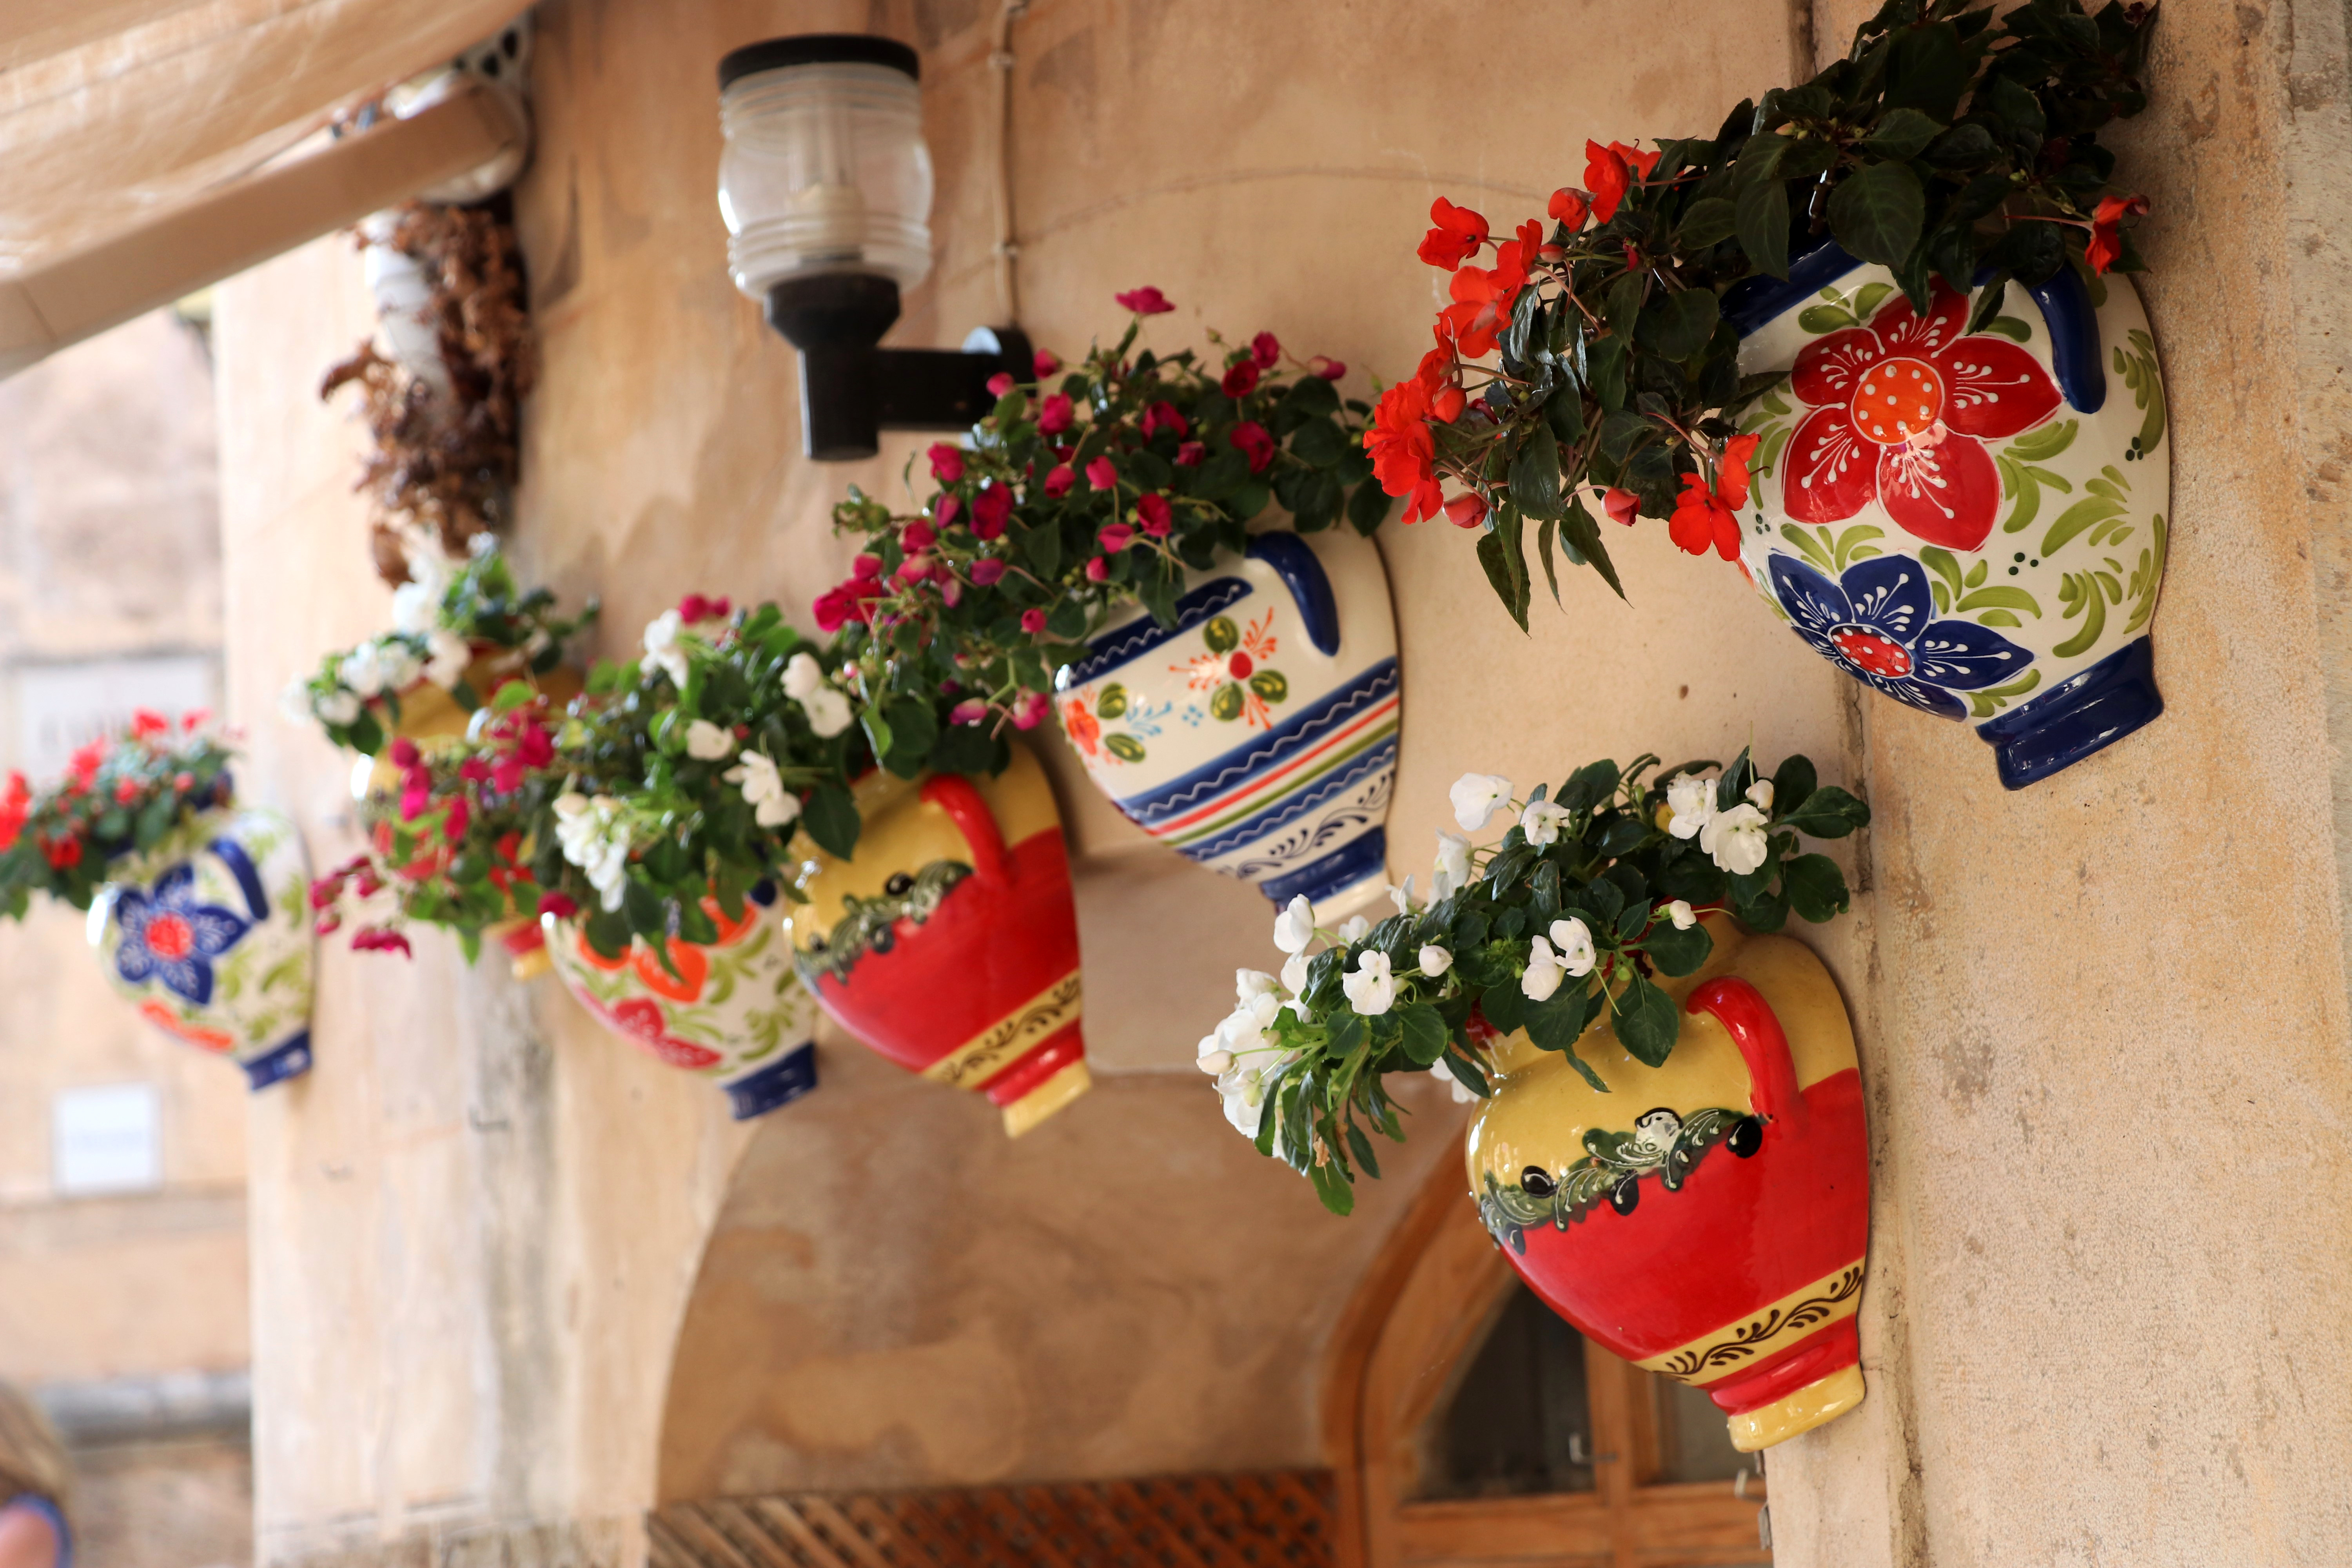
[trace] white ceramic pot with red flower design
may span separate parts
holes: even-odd
[[[149,1022],[174,1038],[237,1062],[256,1090],[307,1072],[312,1061],[310,1036],[314,942],[308,902],[310,878],[305,847],[291,819],[274,810],[225,806],[196,814],[152,849],[121,858],[90,909],[89,934],[109,983]]]
[[[1322,918],[1339,918],[1377,898],[1386,886],[1384,823],[1394,778],[1401,694],[1394,623],[1384,567],[1371,542],[1345,530],[1307,535],[1275,530],[1254,536],[1244,557],[1222,557],[1212,570],[1190,574],[1171,626],[1162,627],[1140,608],[1093,637],[1087,657],[1057,672],[1056,717],[1093,781],[1133,822],[1189,858],[1253,883],[1278,906],[1304,894]]]
[[[1978,725],[2011,789],[2042,779],[2143,726],[2161,713],[2147,638],[2166,562],[2169,514],[2167,402],[2147,318],[2130,284],[2119,275],[2087,280],[2070,269],[2032,289],[2013,281],[1981,331],[1966,331],[1972,301],[1937,280],[1927,310],[1916,311],[1887,272],[1826,242],[1796,259],[1790,280],[1757,279],[1726,294],[1724,313],[1742,335],[1741,373],[1784,372],[1788,378],[1749,408],[1742,426],[1759,437],[1741,564],[1759,591],[1806,642],[1857,679],[1914,707]]]
[[[811,1038],[817,1007],[797,978],[788,929],[768,902],[748,901],[740,920],[730,921],[714,898],[702,905],[719,929],[719,941],[708,945],[670,939],[667,966],[642,937],[620,959],[606,958],[589,944],[578,917],[542,916],[546,954],[565,988],[612,1031],[664,1063],[705,1077],[727,1092],[735,1119],[750,1120],[797,1099],[816,1088],[815,1049]]]

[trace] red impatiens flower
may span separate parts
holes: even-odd
[[[1591,212],[1602,223],[1610,222],[1631,186],[1647,176],[1661,156],[1657,152],[1643,153],[1623,143],[1613,142],[1605,148],[1588,139],[1586,183],[1591,193]]]
[[[2122,220],[2126,216],[2136,217],[2143,216],[2149,210],[2149,201],[2144,196],[2136,195],[2128,197],[2109,196],[2102,199],[2095,209],[2085,250],[2085,260],[2095,273],[2104,275],[2121,256],[2120,230]]]
[[[1615,522],[1627,526],[1633,526],[1637,520],[1638,499],[1633,493],[1617,487],[1610,487],[1604,490],[1601,500],[1602,508],[1606,515]]]
[[[1790,437],[1781,467],[1784,510],[1801,522],[1830,523],[1850,518],[1875,500],[1896,524],[1917,539],[1955,550],[1976,550],[1993,527],[2001,493],[1998,472],[1982,441],[2015,436],[2047,420],[2060,405],[2061,394],[2046,371],[2026,350],[1994,335],[1965,336],[1968,298],[1938,281],[1924,318],[1898,293],[1866,326],[1832,332],[1800,351],[1791,371],[1791,390],[1812,408]]]
[[[82,858],[84,847],[81,839],[72,833],[62,837],[43,840],[41,846],[46,859],[53,870],[67,870],[78,866]]]
[[[1045,397],[1041,405],[1038,424],[1040,433],[1050,436],[1063,434],[1071,429],[1074,423],[1074,405],[1069,395],[1057,393]]]
[[[1462,403],[1459,389],[1450,384],[1454,361],[1446,350],[1441,347],[1425,355],[1413,378],[1384,391],[1375,409],[1371,427],[1365,436],[1365,449],[1385,494],[1409,499],[1404,520],[1409,524],[1437,514],[1444,503],[1434,472],[1434,443],[1429,422],[1434,415],[1442,424],[1452,421],[1438,401],[1450,396],[1456,415]]]
[[[133,739],[144,739],[169,732],[172,727],[170,721],[163,715],[149,710],[140,709],[133,711],[131,727]]]
[[[935,443],[929,449],[927,455],[930,463],[934,479],[942,484],[954,484],[961,479],[964,470],[964,454],[959,447],[949,443]],[[1006,390],[1010,389],[1009,378]]]
[[[1497,247],[1497,266],[1492,269],[1464,268],[1456,270],[1449,289],[1455,303],[1440,311],[1444,330],[1464,359],[1478,359],[1492,352],[1508,322],[1515,300],[1528,281],[1529,268],[1541,244],[1542,225],[1532,218],[1520,226],[1515,239]]]
[[[1750,482],[1748,464],[1760,437],[1748,433],[1729,439],[1718,464],[1716,482],[1711,489],[1702,474],[1693,473],[1685,477],[1684,489],[1669,522],[1670,538],[1687,553],[1703,555],[1711,542],[1723,560],[1738,561],[1740,552],[1740,536],[1737,512],[1748,503]]]
[[[1234,426],[1229,437],[1232,445],[1247,458],[1252,474],[1262,473],[1271,463],[1276,454],[1276,444],[1264,426],[1254,421],[1244,421]]]
[[[992,585],[1003,579],[1007,570],[1007,563],[1003,559],[993,557],[982,557],[972,562],[970,570],[971,582],[976,586],[984,587]]]
[[[1146,494],[1139,498],[1137,510],[1142,531],[1154,539],[1166,538],[1172,530],[1172,510],[1166,497],[1156,492]]]
[[[1139,317],[1171,312],[1175,308],[1157,287],[1147,286],[1135,289],[1115,295],[1116,303]]]
[[[1176,467],[1199,467],[1205,459],[1205,443],[1196,440],[1185,440],[1181,442],[1173,462]]]
[[[1226,395],[1238,398],[1255,390],[1260,378],[1260,369],[1254,360],[1245,359],[1227,367],[1221,381],[1221,388]]]
[[[1139,432],[1146,440],[1150,439],[1157,430],[1164,428],[1173,432],[1181,440],[1188,432],[1189,425],[1183,415],[1170,402],[1160,399],[1147,407],[1139,421]]]
[[[1066,496],[1075,484],[1076,475],[1068,464],[1056,464],[1045,476],[1043,485],[1043,492],[1048,499],[1058,500]]]
[[[1486,218],[1477,211],[1455,205],[1442,196],[1433,201],[1430,214],[1433,224],[1418,248],[1418,257],[1427,264],[1453,271],[1484,245],[1490,234]]]
[[[1459,528],[1469,529],[1477,527],[1485,521],[1488,509],[1484,498],[1475,493],[1465,493],[1447,500],[1444,509],[1448,520]]]
[[[681,620],[689,625],[710,619],[723,619],[730,614],[731,605],[727,596],[709,598],[698,593],[688,593],[677,606]]]
[[[5,793],[0,793],[0,852],[11,848],[18,839],[30,815],[31,791],[26,776],[20,772],[11,772]]]
[[[1260,331],[1254,336],[1250,347],[1252,360],[1260,371],[1270,370],[1279,362],[1281,352],[1278,341],[1270,331]]]
[[[560,891],[550,891],[542,894],[537,903],[535,913],[541,917],[552,915],[559,919],[568,919],[578,912],[578,904],[571,897]]]
[[[1061,363],[1056,355],[1046,350],[1037,350],[1034,354],[1033,363],[1035,375],[1041,379],[1055,374],[1061,367]]]
[[[1308,361],[1309,373],[1327,381],[1336,382],[1344,378],[1348,370],[1347,363],[1318,354]]]
[[[982,490],[973,502],[971,531],[975,537],[983,541],[995,539],[1003,532],[1012,510],[1013,500],[1010,489],[1003,484],[992,483]]]
[[[1564,225],[1572,232],[1581,227],[1591,209],[1591,205],[1584,193],[1572,188],[1563,188],[1553,192],[1548,205],[1549,216]]]

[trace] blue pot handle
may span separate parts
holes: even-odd
[[[233,838],[223,837],[212,841],[208,847],[226,865],[241,889],[255,924],[265,924],[269,918],[270,907],[262,880],[252,860],[242,845]]]
[[[1335,596],[1324,568],[1311,549],[1293,531],[1271,531],[1253,537],[1244,553],[1265,563],[1276,572],[1292,594],[1312,645],[1326,657],[1336,657],[1340,646],[1339,624]]]
[[[2107,378],[2101,363],[2101,343],[2096,316],[2084,285],[2071,266],[2063,266],[2045,283],[2027,289],[2041,310],[2051,337],[2053,371],[2068,404],[2083,415],[2096,414],[2103,406],[2107,392]]]

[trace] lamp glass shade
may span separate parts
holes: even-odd
[[[929,216],[933,193],[933,169],[922,134],[919,88],[913,77],[887,66],[853,60],[791,65],[741,76],[722,89],[720,112],[727,144],[720,166],[719,204],[730,235],[730,268],[739,289],[763,303],[772,287],[790,278],[826,272],[857,272],[888,276],[904,290],[922,281],[932,264]]]

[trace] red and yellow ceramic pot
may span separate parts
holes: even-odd
[[[819,851],[805,864],[798,886],[808,900],[791,920],[801,973],[825,1011],[880,1054],[933,1080],[982,1092],[1002,1110],[1008,1135],[1024,1134],[1090,1088],[1081,1028],[1082,992],[1075,907],[1058,813],[1038,763],[1017,746],[1007,772],[994,778],[931,773],[913,782],[872,773],[856,787],[864,826],[853,858],[843,861]]]
[[[727,1092],[736,1120],[754,1118],[799,1098],[816,1088],[815,1051],[811,1037],[815,1011],[795,974],[788,931],[774,909],[747,902],[740,920],[730,921],[714,898],[702,904],[718,928],[719,940],[707,945],[670,939],[667,966],[642,937],[622,957],[607,958],[590,945],[577,918],[543,917],[545,953],[568,992],[613,1032],[666,1064],[709,1078]]]
[[[1834,1418],[1864,1399],[1854,1322],[1864,1281],[1868,1218],[1866,1138],[1853,1037],[1835,984],[1812,952],[1788,937],[1750,935],[1717,913],[1706,918],[1716,949],[1698,973],[1664,984],[1685,1012],[1680,1041],[1661,1068],[1644,1067],[1619,1045],[1603,1016],[1577,1047],[1611,1089],[1596,1093],[1561,1056],[1537,1050],[1521,1033],[1494,1043],[1500,1080],[1468,1133],[1468,1171],[1483,1219],[1516,1268],[1556,1312],[1617,1356],[1705,1390],[1727,1416],[1735,1447],[1759,1450]]]

